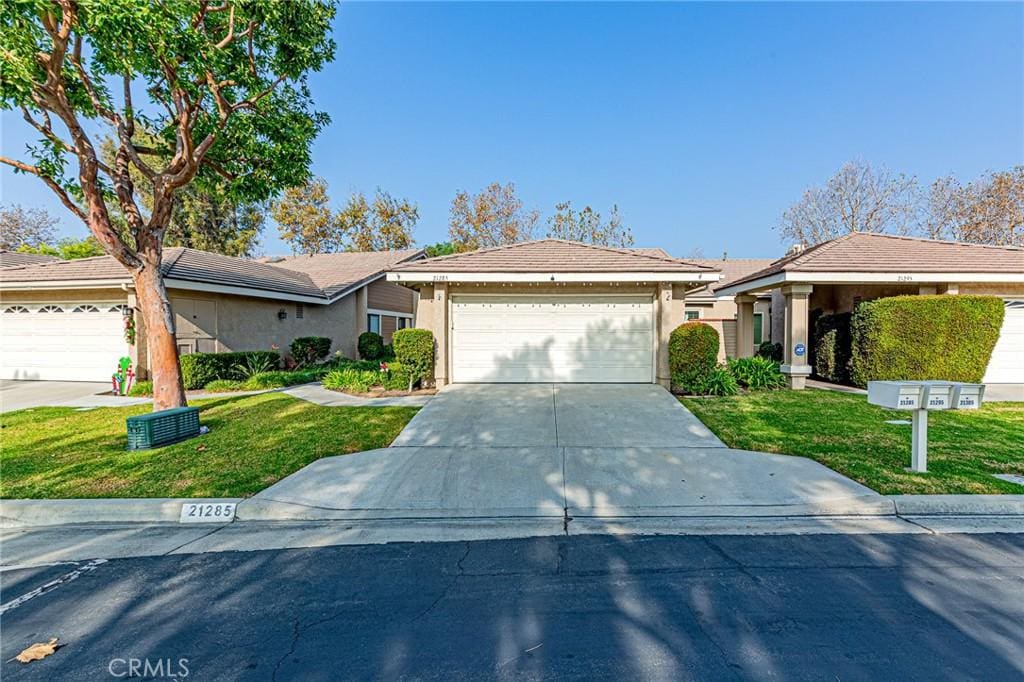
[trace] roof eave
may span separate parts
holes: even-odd
[[[457,283],[461,282],[476,283],[545,283],[556,282],[560,283],[585,282],[716,282],[721,278],[720,273],[712,271],[653,272],[649,271],[617,272],[458,272],[438,270],[440,271],[392,271],[387,273],[387,280],[394,283],[409,284]]]
[[[743,282],[738,282],[715,289],[716,298],[756,292],[777,287],[790,283],[831,284],[899,284],[903,285],[957,283],[1024,283],[1024,272],[1016,273],[982,272],[920,272],[916,271],[894,272],[859,272],[855,271],[819,272],[782,271]]]

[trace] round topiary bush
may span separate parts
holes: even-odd
[[[687,322],[672,331],[669,342],[669,365],[672,385],[674,389],[690,393],[701,393],[706,380],[716,370],[720,341],[718,332],[712,326],[699,322]]]
[[[361,359],[368,360],[377,360],[383,357],[385,345],[383,338],[380,334],[368,331],[361,334],[358,339],[357,348]]]

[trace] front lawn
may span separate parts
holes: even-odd
[[[82,410],[63,407],[35,408],[1,415],[0,498],[187,497],[239,497],[253,494],[319,458],[388,446],[418,409],[405,407],[322,407],[278,392],[250,396],[217,398],[192,403],[201,409],[200,422],[211,429],[209,433],[180,443],[153,450],[126,452],[125,418],[150,411],[150,405]]]
[[[987,403],[978,411],[932,412],[929,417],[929,472],[921,475],[904,470],[910,465],[910,426],[887,424],[886,420],[909,419],[909,413],[885,410],[867,403],[865,396],[817,390],[764,392],[717,398],[682,398],[683,403],[731,448],[804,456],[817,461],[881,493],[892,494],[1024,493],[1024,487],[991,477],[996,473],[1024,473],[1024,403]]]

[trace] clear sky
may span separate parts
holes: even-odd
[[[449,203],[458,188],[476,192],[491,181],[515,182],[526,205],[546,212],[563,199],[605,210],[615,203],[634,232],[638,246],[660,246],[681,257],[699,247],[708,256],[773,257],[784,249],[772,226],[807,185],[824,182],[844,161],[857,157],[929,180],[951,172],[964,179],[1024,162],[1024,4],[865,4],[424,4],[348,3],[341,6],[334,27],[339,50],[336,61],[311,80],[315,97],[333,121],[316,143],[314,172],[326,178],[338,204],[355,188],[371,193],[377,185],[420,204],[417,239],[422,245],[446,238]],[[46,206],[63,217],[69,234],[86,234],[37,180],[2,171],[2,202]],[[19,153],[27,135],[19,117],[3,113],[4,153]],[[269,254],[287,251],[270,225],[261,249]]]

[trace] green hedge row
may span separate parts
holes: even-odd
[[[1002,299],[992,296],[949,295],[919,295],[884,298],[861,303],[853,314],[851,326],[852,341],[851,380],[856,385],[865,386],[869,380],[920,380],[935,379],[970,382],[981,382],[1002,326],[1005,311]]]
[[[850,380],[850,369],[852,354],[852,343],[851,330],[852,312],[820,316],[815,324],[812,363],[814,371],[817,376],[834,383],[847,384]]]
[[[280,366],[281,358],[279,353],[271,351],[248,351],[246,352],[197,353],[180,356],[180,366],[185,389],[192,390],[201,388],[212,381],[220,379],[246,379],[246,373],[240,368],[247,367],[264,367],[269,370],[277,370]]]

